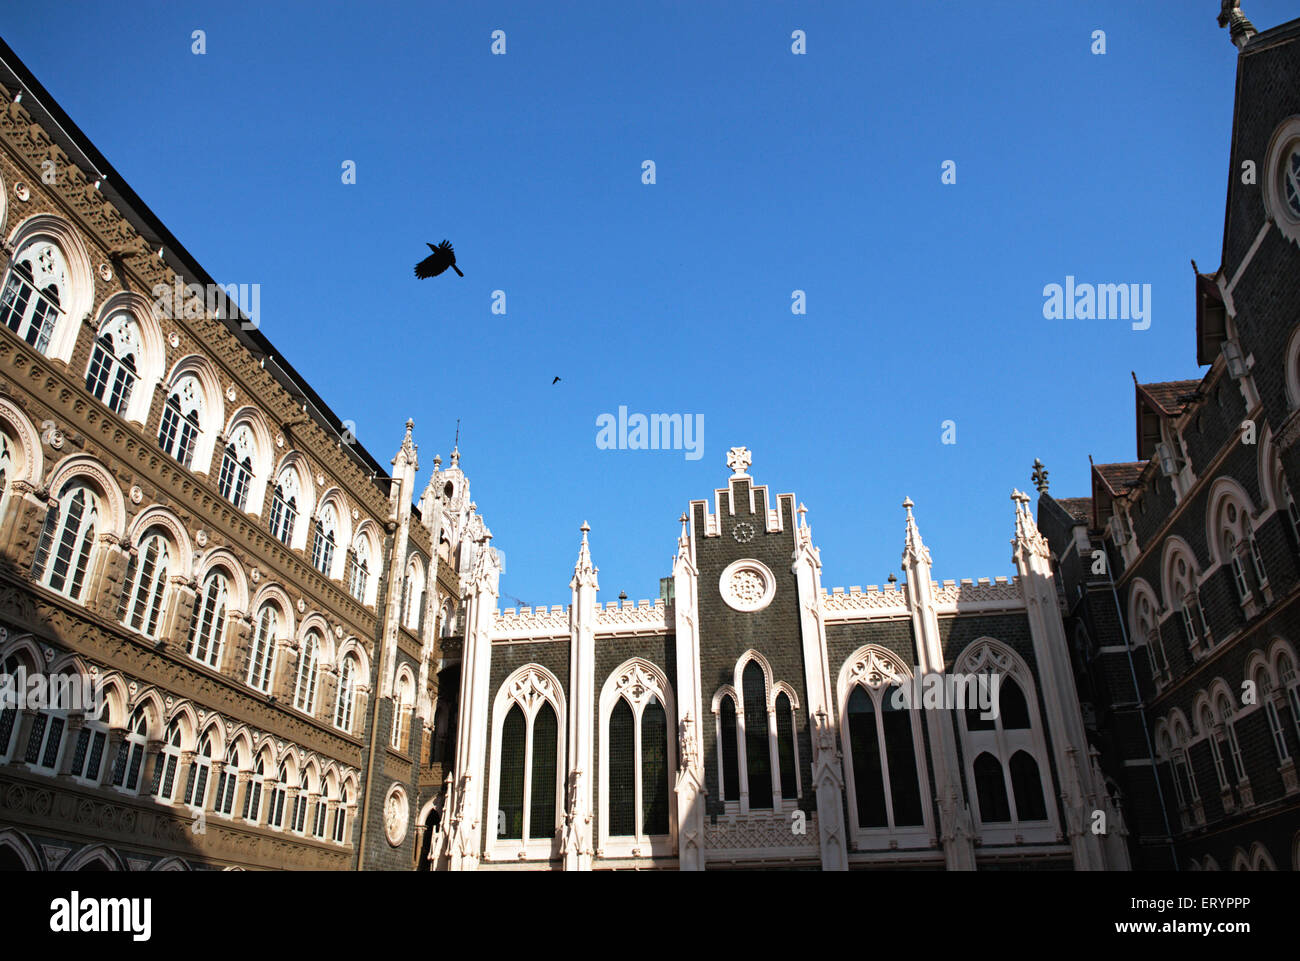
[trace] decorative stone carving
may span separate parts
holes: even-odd
[[[719,590],[725,603],[734,609],[743,612],[755,612],[768,606],[774,596],[776,582],[772,571],[761,562],[753,559],[742,559],[731,564],[722,572],[719,582]]]
[[[390,845],[397,847],[401,845],[405,839],[407,833],[409,818],[409,804],[405,790],[399,785],[395,783],[390,789],[385,801],[384,811],[385,834]]]

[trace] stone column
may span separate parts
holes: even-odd
[[[591,870],[594,846],[592,837],[593,811],[592,773],[594,769],[593,725],[596,696],[594,689],[594,657],[598,583],[598,569],[593,565],[588,542],[589,526],[584,520],[579,554],[571,581],[570,630],[570,676],[568,734],[569,745],[565,823],[562,847],[565,870]]]

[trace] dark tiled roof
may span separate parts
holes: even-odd
[[[1199,379],[1145,384],[1140,384],[1139,388],[1168,416],[1175,416],[1182,413],[1190,405],[1197,388],[1201,382]]]
[[[1079,497],[1077,498],[1066,498],[1056,499],[1056,503],[1067,513],[1079,523],[1092,524],[1092,499],[1088,497]]]
[[[1136,485],[1137,482],[1148,462],[1143,461],[1118,464],[1102,464],[1094,465],[1094,469],[1109,489],[1112,495],[1117,495]]]

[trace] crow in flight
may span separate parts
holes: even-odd
[[[553,385],[556,383],[560,382],[560,377],[556,376],[553,381]]]
[[[427,246],[434,252],[414,266],[415,276],[419,279],[424,279],[436,276],[442,273],[450,266],[460,277],[465,276],[456,265],[456,259],[452,245],[449,241],[445,240],[436,246],[428,242]]]

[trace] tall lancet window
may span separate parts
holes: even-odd
[[[495,803],[496,822],[489,827],[490,846],[517,856],[522,851],[527,858],[550,858],[558,830],[560,780],[563,769],[563,743],[560,737],[563,714],[562,688],[552,674],[533,664],[516,671],[499,690],[493,707],[493,756],[490,796]]]
[[[611,841],[627,854],[632,847],[671,850],[672,819],[670,797],[673,770],[668,718],[675,711],[665,673],[650,662],[634,657],[609,675],[599,698],[601,758],[598,766],[603,772],[599,788],[602,847],[611,851]]]

